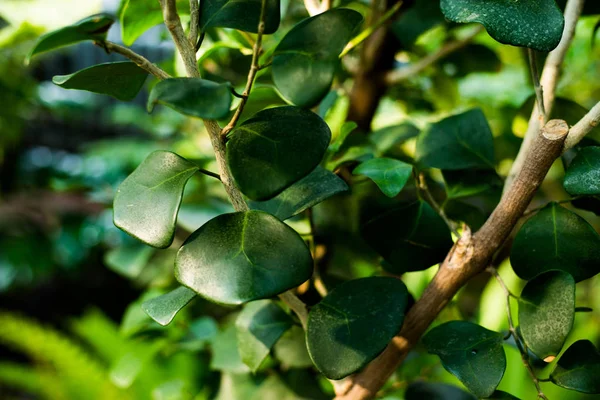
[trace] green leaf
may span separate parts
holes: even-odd
[[[212,1],[200,1],[200,15],[199,28],[203,33],[207,28],[216,27],[231,28],[249,32],[257,33],[260,19],[260,15],[262,0],[214,0]],[[280,0],[266,0],[265,19],[265,23],[264,34],[272,34],[278,29],[280,21]]]
[[[66,89],[73,89],[84,90],[96,93],[109,95],[123,101],[129,101],[134,99],[143,85],[148,75],[146,71],[131,62],[114,62],[96,65],[76,72],[69,75],[62,75],[54,76],[52,80],[55,84]]]
[[[158,82],[152,89],[149,96],[147,108],[150,113],[156,104],[161,104],[169,107],[183,114],[194,117],[212,119],[219,119],[224,117],[229,113],[231,102],[231,87],[229,83],[223,83],[219,84],[211,81],[198,78],[170,78]]]
[[[600,375],[600,353],[589,340],[579,340],[570,346],[560,358],[550,376],[551,381],[557,385],[564,388],[590,394],[600,394],[600,381],[598,378]]]
[[[341,379],[359,370],[383,351],[389,342],[399,331],[403,322],[408,299],[408,292],[403,282],[398,279],[389,277],[371,277],[349,281],[341,284],[333,290],[318,304],[311,309],[308,319],[306,338],[309,353],[316,367],[329,379]]]
[[[494,190],[501,189],[503,182],[494,170],[485,170],[481,171],[475,170],[465,170],[451,171],[445,170],[443,175],[446,186],[447,199],[458,199],[482,194]]]
[[[276,304],[269,300],[261,300],[246,304],[236,320],[238,348],[242,361],[249,367],[252,372],[256,372],[278,339],[293,325],[292,319]]]
[[[554,49],[558,44],[562,36],[564,25],[563,15],[554,0],[489,0],[485,2],[478,0],[441,0],[440,7],[446,18],[453,22],[461,23],[478,22],[484,25],[490,35],[500,43],[531,48],[539,51],[548,52]]]
[[[524,223],[515,238],[510,257],[512,266],[516,274],[523,279],[528,280],[543,272],[551,270],[559,270],[569,273],[578,282],[592,277],[600,272],[600,237],[593,227],[578,215],[562,207],[555,203],[551,203]]]
[[[567,169],[564,181],[564,187],[571,195],[600,195],[600,147],[585,147],[580,150]]]
[[[404,272],[424,270],[442,261],[453,244],[449,229],[441,217],[424,201],[412,203],[380,215],[365,225],[363,229],[363,236],[369,245],[374,248],[389,264],[385,266],[390,272],[399,274]]]
[[[102,41],[106,39],[107,32],[114,21],[113,17],[107,14],[98,14],[81,20],[70,26],[65,27],[55,31],[50,32],[40,37],[37,41],[27,57],[26,62],[28,62],[34,55],[78,42],[87,40]]]
[[[180,282],[208,300],[218,303],[233,305],[274,296],[299,285],[311,277],[313,268],[313,261],[309,250],[300,236],[291,228],[269,214],[261,211],[247,211],[220,215],[208,222],[191,235],[179,250],[175,263],[175,275]]]
[[[136,170],[123,181],[117,190],[114,201],[114,222],[116,226],[140,240],[154,247],[163,248],[169,247],[173,240],[177,214],[181,201],[184,187],[187,181],[198,169],[196,165],[173,153],[165,151],[155,151],[148,156]]]
[[[387,158],[375,158],[362,162],[353,172],[354,175],[363,175],[373,180],[385,195],[392,198],[399,194],[412,174],[412,165],[403,162],[395,159]]]
[[[417,381],[408,386],[405,393],[405,400],[477,400],[474,396],[469,393],[464,391],[457,387],[449,384]]]
[[[502,345],[503,339],[502,334],[488,330],[476,324],[464,321],[451,321],[431,329],[422,339],[429,352],[439,356],[445,369],[454,375],[476,396],[485,398],[492,395],[503,377],[506,367],[506,357]]]
[[[391,25],[391,29],[395,36],[402,44],[406,48],[412,47],[419,36],[437,25],[444,23],[444,15],[441,13],[439,4],[441,0],[422,0],[417,2],[410,8],[399,15]]]
[[[518,319],[522,336],[529,349],[540,358],[545,360],[549,356],[557,356],[573,326],[575,311],[575,282],[572,276],[562,271],[549,271],[537,276],[526,284],[519,299]]]
[[[261,210],[269,213],[277,217],[282,221],[292,217],[336,194],[342,192],[349,190],[348,186],[341,178],[329,171],[319,166],[315,170],[305,177],[298,181],[275,197],[269,200],[263,201],[250,201],[249,205],[251,209]]]
[[[137,243],[130,246],[122,246],[112,249],[104,254],[104,264],[114,271],[128,278],[137,278],[147,264],[155,250],[141,243]]]
[[[249,372],[249,368],[242,362],[238,349],[237,342],[237,330],[234,324],[230,322],[212,341],[212,356],[210,362],[210,369],[238,374]]]
[[[262,110],[230,132],[227,148],[227,160],[232,174],[240,190],[252,200],[265,200],[276,195],[311,172],[321,161],[331,138],[331,133],[326,123],[316,114],[300,108],[287,106]]]
[[[381,156],[390,150],[395,146],[405,142],[406,141],[417,136],[420,132],[419,128],[408,122],[405,122],[400,124],[389,126],[376,130],[368,135],[369,140],[373,145],[377,154]]]
[[[274,347],[274,356],[287,368],[307,368],[313,365],[307,350],[304,331],[301,327],[295,325],[285,332],[281,338],[276,343]]]
[[[357,11],[341,8],[335,8],[302,21],[292,28],[281,41],[275,50],[272,68],[273,81],[281,94],[287,101],[301,107],[312,107],[325,97],[329,90],[339,64],[339,55],[352,37],[354,31],[362,20],[362,16]]]
[[[153,0],[123,0],[119,15],[119,19],[121,26],[121,35],[123,43],[127,46],[131,46],[139,37],[149,29],[159,24],[163,23],[163,15],[160,2]],[[189,0],[177,0],[178,11],[180,15],[189,15]]]
[[[176,314],[190,302],[196,295],[193,291],[185,287],[181,286],[165,294],[142,302],[142,309],[155,321],[161,325],[166,326],[172,321]]]
[[[472,168],[494,169],[494,149],[492,133],[483,112],[479,109],[473,109],[464,113],[451,116],[432,125],[418,137],[416,152],[417,162],[424,167],[438,168],[448,170],[454,170]]]

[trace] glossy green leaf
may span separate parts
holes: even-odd
[[[214,82],[198,78],[170,78],[158,82],[152,89],[149,96],[147,108],[150,113],[156,104],[161,104],[169,107],[183,114],[198,118],[217,119],[225,117],[229,113],[231,102],[230,83],[223,83],[219,84]]]
[[[123,43],[127,46],[131,46],[139,37],[149,29],[155,26],[163,23],[163,15],[160,2],[156,0],[122,0],[119,15],[119,19],[121,27],[121,35]],[[176,0],[179,15],[189,15],[189,0]]]
[[[261,210],[269,213],[283,220],[290,218],[338,193],[349,190],[348,186],[341,178],[329,171],[319,166],[313,172],[295,183],[273,198],[265,201],[250,201],[249,205],[251,209]]]
[[[564,181],[564,187],[571,195],[600,195],[600,147],[585,147],[580,150],[567,169]]]
[[[512,266],[516,274],[523,279],[528,280],[543,272],[551,270],[559,270],[569,273],[578,282],[590,278],[600,272],[600,237],[591,225],[579,216],[555,203],[551,203],[524,223],[515,238],[510,257]]]
[[[223,304],[235,305],[250,301],[271,297],[297,286],[311,277],[313,268],[313,261],[309,250],[303,240],[294,230],[271,215],[261,211],[247,211],[220,215],[208,222],[191,235],[180,249],[175,262],[175,275],[180,282],[208,300]]]
[[[558,355],[573,325],[575,313],[575,282],[572,276],[562,271],[549,271],[537,276],[526,284],[519,299],[518,319],[522,336],[529,349],[541,359],[545,359],[549,356],[554,356]]]
[[[403,282],[395,278],[387,277],[371,277],[349,281],[341,284],[333,290],[318,304],[311,309],[308,320],[306,337],[309,354],[317,368],[329,379],[341,379],[359,370],[383,351],[389,342],[399,331],[403,322],[408,299],[408,292]]]
[[[164,326],[170,323],[178,312],[188,304],[196,295],[193,291],[185,287],[181,286],[163,295],[147,300],[142,303],[142,309],[156,322]]]
[[[276,342],[293,324],[291,317],[287,314],[276,304],[269,300],[260,300],[246,304],[236,320],[238,346],[238,350],[240,354],[242,361],[249,367],[252,372],[256,372]]]
[[[483,2],[479,0],[441,0],[440,7],[446,18],[454,22],[461,23],[478,22],[485,26],[489,34],[496,40],[501,43],[531,48],[537,50],[547,52],[552,50],[557,46],[561,39],[564,26],[564,20],[562,12],[557,6],[554,0],[490,0]]]
[[[321,161],[331,138],[331,133],[326,123],[316,114],[300,108],[287,106],[263,110],[237,127],[230,133],[227,148],[227,160],[232,174],[240,190],[252,200],[265,200],[278,194],[291,185],[309,174]]]
[[[276,343],[274,347],[274,356],[287,368],[304,368],[311,367],[313,364],[308,353],[306,343],[304,330],[301,327],[294,325],[287,331],[283,335]]]
[[[445,369],[454,375],[476,396],[485,398],[492,395],[503,377],[506,367],[506,357],[502,346],[503,340],[502,334],[488,330],[476,324],[465,321],[451,321],[431,329],[422,339],[429,352],[439,356]]]
[[[278,90],[287,101],[301,107],[312,107],[325,97],[329,90],[339,64],[339,56],[363,18],[359,13],[353,10],[341,8],[335,8],[302,21],[292,28],[281,41],[275,50],[272,68],[273,80]]]
[[[550,376],[552,382],[561,387],[585,393],[594,394],[600,394],[600,363],[600,353],[589,340],[579,340],[571,345],[560,358]]]
[[[375,158],[362,162],[353,172],[354,175],[363,175],[373,180],[385,195],[389,197],[394,197],[399,194],[411,176],[412,172],[412,165],[403,162],[395,159],[387,158]]]
[[[476,398],[471,394],[455,386],[449,384],[417,381],[412,383],[407,387],[404,398],[406,400],[476,400]]]
[[[27,57],[28,62],[34,55],[78,42],[89,40],[96,40],[100,41],[105,40],[108,30],[114,21],[113,17],[107,14],[98,14],[81,20],[70,26],[65,27],[55,31],[50,32],[40,37],[37,41]]]
[[[249,32],[257,33],[260,16],[262,0],[214,0],[212,1],[200,1],[200,17],[199,26],[201,31],[205,31],[207,28],[218,27],[231,28]],[[280,0],[266,0],[265,19],[265,23],[264,34],[272,34],[278,29],[280,21]]]
[[[473,109],[463,113],[451,116],[431,125],[428,130],[420,134],[417,142],[416,155],[417,162],[424,167],[430,167],[451,170],[474,168],[494,169],[494,149],[492,132],[483,113],[480,109]]]
[[[166,248],[173,242],[177,214],[181,201],[184,187],[187,181],[198,169],[196,165],[173,153],[165,151],[157,151],[150,154],[135,171],[124,180],[117,190],[114,201],[114,222],[116,226],[149,245],[160,248]]]
[[[146,71],[131,62],[115,62],[96,65],[76,72],[69,75],[62,75],[54,76],[52,80],[55,84],[66,89],[72,89],[83,90],[112,96],[120,100],[127,101],[134,99],[142,87],[148,75]]]
[[[137,243],[133,245],[125,245],[112,249],[104,254],[104,262],[109,268],[118,273],[129,278],[137,278],[147,264],[155,250],[141,243]]]
[[[426,269],[442,261],[453,244],[449,229],[441,217],[426,202],[415,202],[393,210],[377,217],[365,225],[362,232],[367,243],[377,251],[387,262],[386,267],[390,272],[398,274],[411,271],[418,271]]]

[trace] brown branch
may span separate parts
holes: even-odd
[[[149,73],[162,80],[165,79],[170,78],[170,75],[149,60],[128,48],[109,41],[96,41],[94,44],[104,49],[108,53],[117,53],[122,55],[129,59],[141,68],[145,70]]]
[[[392,341],[381,355],[373,361],[362,371],[354,376],[347,392],[336,397],[337,400],[360,400],[373,398],[379,390],[404,359],[439,313],[465,283],[477,274],[484,270],[504,242],[527,207],[543,180],[553,162],[562,152],[564,141],[568,133],[568,125],[563,120],[550,120],[537,137],[514,183],[480,230],[472,236],[467,230],[453,247],[441,265],[438,272],[421,297],[407,313],[401,332]]]
[[[471,42],[478,34],[484,30],[483,26],[479,26],[462,39],[455,40],[447,43],[437,51],[423,58],[407,67],[394,70],[386,74],[385,80],[388,85],[396,84],[409,78],[421,72],[454,52],[463,48]]]

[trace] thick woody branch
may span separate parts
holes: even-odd
[[[128,48],[109,41],[104,41],[100,42],[93,42],[98,46],[102,47],[109,53],[117,53],[122,55],[129,59],[141,68],[145,70],[159,79],[166,79],[170,77],[168,73],[167,73],[159,67],[151,62],[147,59]]]
[[[552,120],[544,127],[536,138],[523,167],[510,190],[502,199],[492,214],[480,230],[472,236],[467,230],[450,251],[436,275],[421,297],[407,313],[401,332],[393,339],[384,352],[362,371],[353,377],[352,383],[346,393],[337,396],[335,400],[364,400],[373,398],[379,390],[404,359],[439,313],[469,279],[484,270],[510,233],[536,192],[553,162],[562,152],[564,141],[568,133],[568,126],[563,120]]]

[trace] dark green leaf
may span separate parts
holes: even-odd
[[[160,2],[153,0],[123,0],[121,4],[119,15],[121,27],[121,35],[123,43],[127,46],[131,46],[139,37],[149,29],[163,22],[163,15]],[[182,15],[189,15],[189,0],[176,0],[179,14]]]
[[[572,200],[571,203],[574,207],[585,210],[590,211],[596,214],[596,215],[600,215],[600,195],[596,196],[587,196],[580,198]]]
[[[528,280],[543,272],[551,270],[559,270],[569,273],[578,282],[589,278],[600,272],[600,236],[583,218],[553,202],[530,218],[520,229],[515,238],[510,257],[512,266],[517,275],[523,279]]]
[[[304,20],[290,30],[275,49],[272,68],[273,80],[278,90],[286,100],[300,107],[312,107],[321,100],[328,92],[339,64],[339,55],[351,38],[356,28],[362,20],[362,16],[356,11],[342,8],[335,8]]]
[[[173,153],[165,151],[155,151],[149,155],[135,171],[123,181],[117,190],[114,201],[114,222],[116,226],[149,245],[160,248],[167,248],[173,240],[177,214],[181,201],[184,187],[187,181],[198,169],[196,165]]]
[[[494,170],[485,170],[481,171],[467,170],[452,171],[446,170],[443,175],[446,186],[447,199],[456,199],[478,195],[494,190],[501,189],[503,184],[502,180]]]
[[[331,379],[341,379],[359,370],[383,351],[393,336],[397,334],[402,325],[408,298],[408,292],[401,280],[389,277],[371,277],[349,281],[341,284],[333,290],[318,304],[312,308],[309,314],[306,337],[308,350],[313,362],[324,375]]]
[[[52,80],[55,84],[66,89],[71,89],[86,90],[91,92],[109,95],[114,97],[120,100],[127,101],[134,99],[143,85],[148,75],[146,71],[131,62],[116,62],[112,63],[106,63],[97,65],[81,70],[69,75],[64,75],[54,76]]]
[[[476,398],[471,394],[462,390],[455,386],[442,383],[435,383],[418,381],[410,384],[407,388],[405,394],[405,400],[476,400]]]
[[[236,320],[238,348],[242,361],[250,368],[252,372],[256,372],[269,353],[271,349],[284,332],[292,326],[293,322],[289,315],[284,312],[278,305],[269,300],[261,300],[246,304]]]
[[[449,229],[441,217],[425,202],[415,202],[384,214],[367,223],[363,229],[363,236],[369,245],[375,249],[389,264],[392,273],[400,273],[424,270],[442,261],[453,244]]]
[[[489,0],[485,2],[478,0],[441,0],[440,6],[443,13],[451,21],[461,23],[478,22],[485,26],[490,36],[501,43],[526,47],[545,52],[553,50],[558,44],[562,36],[564,25],[563,15],[554,0]]]
[[[494,149],[492,133],[483,112],[479,109],[473,109],[464,113],[448,117],[434,124],[419,136],[417,143],[416,156],[418,163],[424,167],[430,167],[451,170],[474,168],[494,169]]]
[[[537,276],[526,284],[519,299],[518,318],[522,336],[529,349],[541,359],[545,359],[549,356],[557,356],[573,326],[575,311],[575,282],[570,274],[560,271],[549,271]]]
[[[331,133],[326,123],[317,115],[309,111],[289,106],[263,110],[234,129],[231,133],[227,148],[227,160],[232,174],[240,190],[252,200],[264,200],[275,196],[294,183],[309,174],[321,161],[331,138]]]
[[[225,117],[229,112],[231,101],[230,83],[225,83],[219,84],[214,82],[198,78],[170,78],[158,82],[152,89],[149,96],[147,108],[150,113],[156,104],[163,104],[183,114],[195,117],[213,119],[217,119]]]
[[[292,326],[277,342],[274,347],[274,353],[276,358],[287,368],[304,368],[311,367],[313,364],[307,350],[304,331],[300,326]]]
[[[492,395],[503,377],[506,366],[506,357],[502,345],[503,339],[502,334],[488,330],[476,324],[464,321],[450,321],[432,329],[424,336],[423,341],[429,352],[439,356],[445,369],[454,375],[472,392],[478,397],[487,397]]]
[[[588,307],[575,307],[575,312],[592,312],[593,310],[592,308]]]
[[[112,249],[105,253],[104,260],[105,264],[114,271],[129,278],[137,278],[147,264],[155,250],[141,243],[136,243],[135,245],[127,246],[122,246]]]
[[[362,162],[353,172],[354,175],[363,175],[373,180],[385,195],[389,197],[394,197],[399,194],[412,174],[412,165],[403,162],[395,159],[387,158],[376,158]]]
[[[600,394],[600,363],[600,353],[589,340],[579,340],[571,345],[560,358],[550,376],[552,382],[561,387],[585,393],[596,394]]]
[[[201,31],[205,31],[207,28],[218,27],[231,28],[249,32],[257,33],[260,16],[262,0],[214,0],[212,1],[200,1],[200,17],[199,26]],[[280,20],[280,0],[266,0],[266,13],[264,33],[271,34],[275,32],[279,26]]]
[[[391,26],[392,31],[405,48],[412,46],[420,35],[439,24],[444,23],[445,19],[440,10],[440,0],[419,0],[411,8],[401,13],[394,21]]]
[[[178,280],[183,284],[209,300],[218,303],[235,305],[250,301],[271,297],[299,285],[312,276],[313,262],[310,252],[301,237],[291,228],[269,214],[261,211],[247,211],[220,215],[208,222],[190,236],[179,250],[175,263],[175,273]]]
[[[502,67],[502,62],[495,51],[486,46],[478,44],[471,44],[449,55],[443,62],[443,69],[451,76],[456,78],[463,77],[471,73],[482,72],[498,72]]]
[[[600,147],[585,147],[580,150],[567,169],[564,181],[564,187],[571,195],[600,195]]]
[[[98,14],[81,20],[70,26],[54,31],[48,33],[40,37],[37,41],[27,57],[27,61],[31,59],[34,55],[85,40],[96,40],[100,41],[105,40],[108,30],[114,21],[113,17],[107,14]]]
[[[249,206],[253,209],[265,211],[277,217],[282,221],[300,213],[309,208],[338,193],[343,192],[348,190],[348,186],[341,178],[327,170],[319,166],[310,174],[298,181],[275,197],[269,200],[263,201],[250,201]]]
[[[190,302],[196,295],[193,291],[185,287],[181,286],[172,291],[160,296],[147,300],[142,303],[142,309],[156,322],[164,326],[170,323],[178,312]]]

